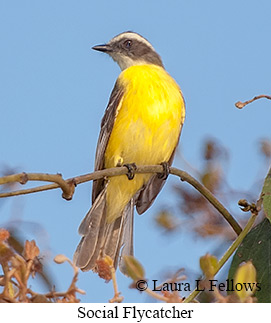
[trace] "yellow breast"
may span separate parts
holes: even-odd
[[[124,94],[117,110],[115,121],[105,154],[105,168],[113,167],[127,163],[135,163],[138,165],[148,165],[159,164],[169,160],[177,144],[182,124],[184,120],[185,113],[184,102],[181,92],[177,84],[171,76],[161,67],[154,65],[137,65],[128,68],[121,73],[118,80],[119,84],[124,89]],[[112,220],[117,217],[122,208],[127,204],[132,197],[151,176],[147,174],[137,174],[133,180],[129,181],[126,176],[123,176],[111,178],[108,187],[107,202],[112,207],[108,218]],[[119,207],[112,206],[118,204]]]
[[[105,167],[115,167],[117,158],[121,156],[123,163],[152,164],[156,164],[169,159],[176,145],[179,136],[181,123],[183,122],[185,112],[183,99],[179,87],[171,77],[163,68],[153,65],[137,65],[124,70],[119,77],[120,84],[124,89],[124,96],[118,108],[114,126],[107,147],[105,157]]]

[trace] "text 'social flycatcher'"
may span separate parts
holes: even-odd
[[[165,70],[160,57],[149,42],[137,33],[131,32],[124,32],[114,38],[106,44],[92,47],[92,49],[107,53],[116,61],[122,70],[116,82],[110,97],[108,105],[101,123],[101,129],[96,150],[95,171],[118,166],[126,166],[130,171],[131,177],[131,168],[136,165],[171,165],[180,135],[185,116],[185,103],[180,89],[176,82]],[[121,271],[125,273],[125,267],[123,261],[123,255],[133,255],[133,214],[135,205],[139,214],[144,213],[152,204],[157,195],[163,186],[165,181],[161,174],[135,174],[133,179],[129,180],[129,176],[124,175],[100,179],[93,182],[92,198],[92,206],[80,225],[79,232],[82,237],[74,256],[75,264],[83,270],[97,270],[97,261],[107,255],[113,259],[115,268],[119,265]]]

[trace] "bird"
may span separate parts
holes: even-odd
[[[82,236],[74,255],[74,263],[83,271],[92,270],[98,272],[97,262],[107,256],[111,258],[115,269],[119,268],[122,273],[127,274],[125,265],[124,256],[133,256],[134,251],[133,242],[133,235],[134,207],[138,214],[142,214],[151,206],[164,184],[178,144],[185,117],[185,101],[180,87],[165,69],[160,56],[148,40],[136,32],[128,31],[115,36],[107,43],[92,47],[92,49],[108,54],[120,67],[121,72],[116,81],[110,96],[108,104],[101,122],[101,127],[96,150],[95,161],[95,171],[115,167],[127,166],[128,170],[127,175],[123,175],[104,178],[93,181],[92,192],[92,206],[80,224],[78,232]],[[138,165],[161,165],[165,168],[164,175],[158,174],[145,174],[133,173]]]

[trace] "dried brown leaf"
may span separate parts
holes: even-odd
[[[24,249],[23,254],[24,258],[28,261],[29,260],[33,260],[38,256],[40,252],[38,247],[37,246],[35,241],[34,240],[30,241],[26,240]]]

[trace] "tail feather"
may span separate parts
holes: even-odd
[[[83,270],[88,270],[95,266],[96,259],[97,255],[97,250],[99,250],[102,240],[104,234],[105,226],[106,215],[105,208],[106,210],[105,195],[106,191],[104,189],[97,198],[93,206],[89,211],[81,223],[78,232],[83,236],[78,246],[74,255],[74,261],[77,266]]]
[[[104,254],[109,255],[114,261],[114,267],[117,268],[119,262],[120,270],[125,274],[125,267],[123,263],[123,255],[133,255],[133,232],[134,206],[132,199],[126,206],[123,211],[120,217],[118,218],[111,224],[112,228],[111,232],[105,234],[105,242],[103,250]],[[120,251],[121,249],[121,255],[119,258]]]
[[[97,260],[107,255],[113,259],[114,266],[116,269],[120,260],[120,270],[125,274],[125,267],[123,263],[123,256],[128,254],[133,256],[133,214],[134,206],[132,199],[126,206],[119,217],[111,223],[106,223],[106,186],[96,199],[90,210],[81,223],[79,229],[79,233],[83,236],[78,246],[74,255],[74,262],[82,271],[95,270]],[[119,255],[121,247],[123,247],[120,259],[119,260]]]
[[[118,217],[114,222],[108,224],[107,222],[106,227],[106,231],[105,229],[103,244],[102,244],[100,252],[101,256],[106,255],[111,257],[114,263],[114,267],[117,268],[118,263],[119,247],[118,247],[120,239],[120,235],[122,234],[122,228],[123,230],[122,223],[122,217]]]
[[[124,256],[129,255],[133,256],[134,252],[133,243],[133,237],[134,217],[134,200],[132,199],[127,205],[124,211],[125,216],[123,218],[123,228],[124,226],[123,233],[121,243],[122,248],[121,253],[119,264],[120,271],[125,274],[126,274],[126,268],[124,262]]]
[[[91,230],[93,233],[93,235],[97,235],[96,234],[99,229],[99,224],[101,220],[101,217],[105,214],[106,200],[106,186],[104,189],[98,196],[94,202],[91,208],[86,215],[82,221],[79,227],[78,231],[80,235],[84,236],[88,234]]]

